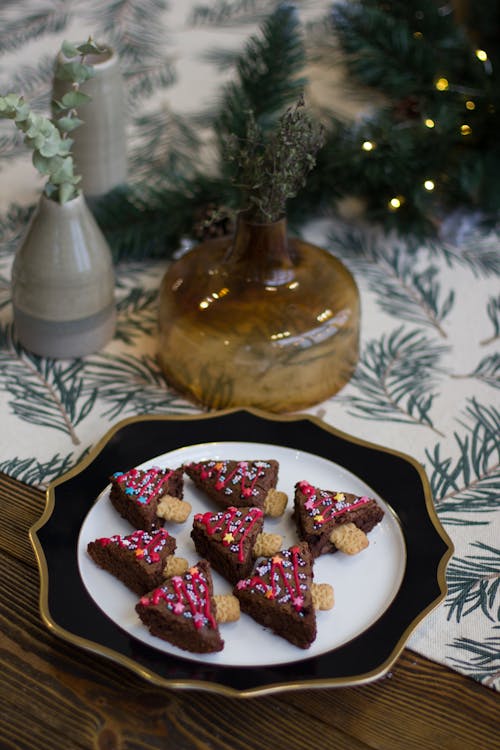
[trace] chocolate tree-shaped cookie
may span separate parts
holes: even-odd
[[[251,574],[237,583],[233,591],[234,595],[239,599],[241,609],[259,623],[271,629],[277,634],[299,647],[307,649],[316,638],[316,616],[312,593],[313,577],[312,556],[307,543],[300,543],[269,557],[257,561]]]
[[[168,495],[180,499],[183,495],[183,474],[182,469],[175,469],[152,467],[147,469],[134,468],[125,472],[117,472],[112,475],[111,480],[110,500],[117,511],[124,518],[136,529],[142,529],[150,531],[163,526],[165,520],[157,515],[158,506],[162,498]]]
[[[368,545],[366,534],[383,519],[384,511],[373,498],[355,495],[351,493],[320,489],[303,480],[295,484],[294,507],[294,517],[299,538],[308,543],[314,558],[325,553],[341,550],[353,555]]]
[[[172,556],[176,548],[176,540],[164,529],[160,529],[150,532],[140,529],[127,536],[116,535],[99,538],[89,543],[87,547],[88,553],[95,563],[116,577],[135,593],[141,595],[151,590],[161,584],[164,578],[164,570],[168,557]]]
[[[196,485],[201,490],[220,506],[225,507],[255,506],[263,509],[269,491],[275,489],[277,483],[279,466],[278,462],[274,460],[249,460],[245,461],[227,460],[208,460],[184,465],[184,470]]]
[[[194,516],[191,535],[198,553],[210,561],[212,567],[233,584],[250,573],[256,556],[270,554],[281,547],[282,537],[275,534],[263,534],[264,513],[261,509],[254,507],[245,507],[237,508],[232,506],[224,510],[213,513],[208,512]]]
[[[209,562],[201,559],[197,564],[188,569],[183,575],[170,577],[159,587],[141,597],[136,606],[136,610],[141,620],[149,629],[151,634],[171,643],[179,648],[196,653],[208,653],[222,650],[224,643],[220,635],[217,621],[216,606],[213,596],[213,585]]]

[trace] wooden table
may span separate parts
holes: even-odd
[[[151,747],[173,750],[302,750],[306,748],[359,750],[369,748],[416,750],[493,750],[500,747],[498,693],[406,649],[386,678],[362,687],[306,690],[246,699],[229,698],[204,692],[171,690],[154,687],[109,660],[78,649],[50,633],[40,619],[38,604],[39,582],[35,557],[27,531],[40,516],[46,502],[44,493],[0,474],[0,750],[146,750]]]

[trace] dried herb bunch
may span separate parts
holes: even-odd
[[[306,109],[303,95],[297,102],[286,110],[280,118],[274,131],[266,137],[263,131],[259,126],[252,111],[248,113],[247,131],[245,137],[241,138],[233,134],[226,138],[224,146],[224,157],[236,167],[234,181],[243,193],[243,208],[252,222],[263,223],[276,221],[284,214],[287,200],[295,196],[305,184],[307,175],[316,165],[316,155],[325,142],[324,126],[314,121]]]

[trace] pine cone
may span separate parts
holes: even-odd
[[[193,228],[193,235],[195,239],[202,241],[228,235],[234,233],[234,226],[233,213],[226,207],[222,206],[218,206],[214,203],[211,203],[197,210],[195,214],[195,222]]]

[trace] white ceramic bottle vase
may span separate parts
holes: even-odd
[[[72,152],[75,164],[75,172],[83,177],[80,186],[87,198],[97,198],[126,181],[127,175],[126,112],[126,104],[123,81],[117,53],[112,48],[108,48],[100,55],[87,55],[84,61],[94,66],[95,75],[81,85],[81,91],[91,97],[90,101],[78,108],[78,116],[84,122],[70,134],[73,141]],[[52,95],[54,99],[59,99],[71,88],[68,82],[54,79]],[[65,63],[69,60],[58,53]]]
[[[115,283],[112,257],[109,247],[82,194],[64,204],[60,204],[42,195],[34,215],[15,256],[12,272],[12,296],[15,332],[20,343],[28,350],[38,355],[58,358],[79,357],[99,350],[113,337],[116,323],[116,310],[114,296]]]

